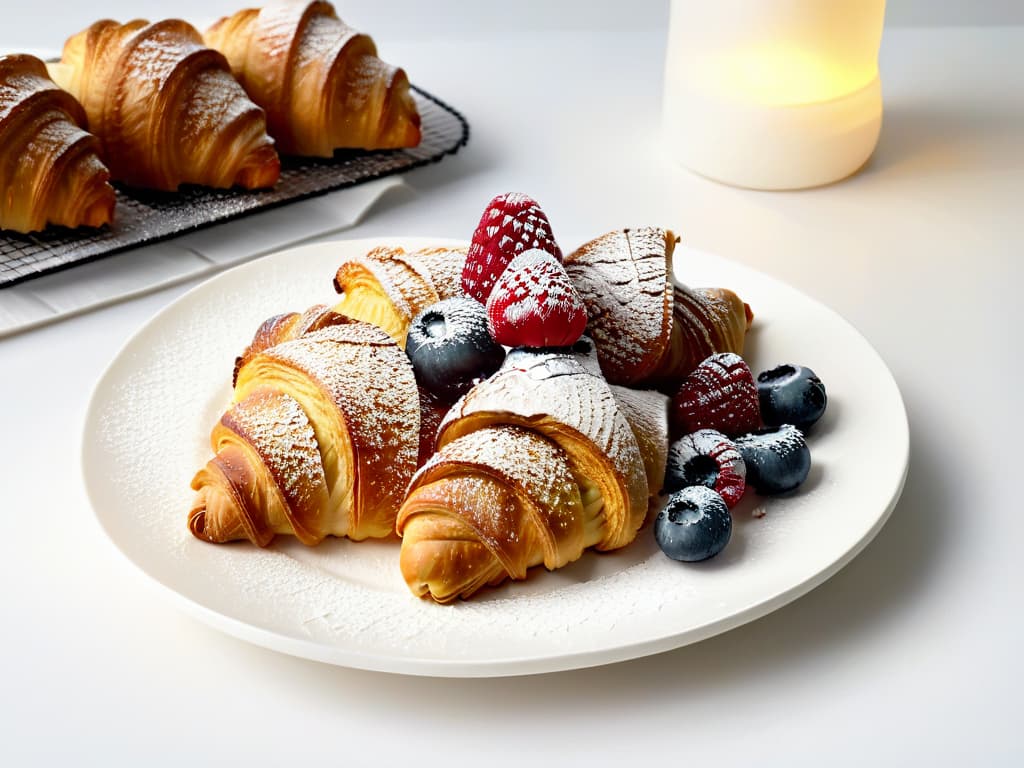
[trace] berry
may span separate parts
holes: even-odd
[[[805,433],[823,414],[827,404],[826,390],[822,382],[810,368],[793,364],[785,364],[763,372],[756,377],[762,417],[765,424],[772,426],[792,424]]]
[[[803,435],[794,425],[782,425],[775,427],[767,427],[736,439],[735,443],[745,461],[747,469],[747,483],[764,495],[776,495],[796,489],[807,477],[811,464],[811,456]]]
[[[659,512],[654,524],[655,537],[661,550],[672,559],[688,562],[694,562],[707,559],[716,555],[725,547],[731,537],[732,519],[726,504],[718,493],[702,485],[688,487],[671,495],[664,509]]]
[[[499,279],[486,303],[488,326],[495,341],[506,346],[549,347],[568,347],[578,341],[584,332],[587,321],[586,308],[564,268],[554,257],[543,251],[534,249],[517,256]]]
[[[669,449],[664,491],[673,493],[689,486],[699,485],[708,487],[719,493],[729,508],[734,507],[743,496],[746,485],[746,465],[735,444],[724,435],[714,430],[704,429],[685,436],[674,442]]]
[[[447,401],[453,401],[470,389],[476,382],[492,374],[500,367],[505,355],[504,349],[492,339],[488,331],[485,307],[467,297],[453,297],[433,304],[421,311],[411,322],[406,343],[406,352],[412,364],[418,383],[438,397]]]
[[[461,276],[463,292],[484,304],[508,265],[515,257],[531,249],[540,249],[552,255],[558,262],[562,262],[562,253],[553,237],[549,221],[539,205],[529,196],[519,193],[509,193],[492,198],[473,235]]]
[[[702,429],[713,429],[731,437],[750,432],[762,426],[757,388],[751,371],[742,358],[733,353],[717,353],[706,358],[684,381],[672,401],[671,410],[673,433],[680,436]]]

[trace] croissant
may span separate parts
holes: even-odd
[[[301,313],[291,312],[271,316],[259,326],[252,341],[236,359],[233,372],[232,387],[236,384],[240,368],[258,354],[278,344],[298,338],[308,333],[330,326],[351,322],[353,318],[338,313],[319,303]],[[421,465],[432,455],[437,428],[448,409],[448,404],[423,387],[418,387],[420,411],[419,449],[417,467]]]
[[[270,2],[261,9],[246,9],[220,20],[204,33],[207,44],[225,54],[236,77],[254,101],[266,110],[270,131],[284,154],[329,157],[339,148],[382,149],[417,146],[421,140],[420,119],[405,72],[380,60],[373,40],[342,23],[328,2]]]
[[[507,578],[522,579],[530,567],[541,564],[553,570],[577,559],[588,546],[610,551],[630,543],[644,521],[648,506],[649,484],[640,445],[604,379],[568,353],[515,354],[495,375],[472,388],[445,416],[437,433],[438,452],[416,473],[398,515],[397,530],[403,538],[399,566],[412,593],[442,602],[469,596],[485,585],[499,583]]]
[[[467,249],[429,248],[407,254],[402,248],[378,247],[364,256],[349,258],[339,266],[334,281],[335,290],[343,296],[332,309],[336,312],[372,323],[385,330],[404,349],[409,326],[416,314],[437,301],[461,294],[461,271]]]
[[[85,114],[80,104],[49,79],[44,62],[28,54],[0,56],[0,191],[0,228],[25,233],[41,230],[50,224],[74,228],[80,226],[99,227],[112,221],[115,203],[115,192],[108,182],[110,174],[98,156],[99,141],[83,130]]]
[[[272,316],[263,322],[257,330],[252,341],[235,361],[232,380],[233,387],[237,382],[238,374],[242,366],[258,354],[278,344],[298,338],[310,332],[333,325],[350,322],[349,318],[335,312],[325,305],[315,305],[301,313],[291,312]]]
[[[310,546],[330,535],[360,539],[389,536],[394,532],[396,512],[416,468],[420,433],[419,396],[410,363],[390,337],[378,328],[355,320],[315,330],[260,352],[239,367],[233,404],[212,431],[211,444],[215,456],[195,475],[191,487],[197,492],[188,516],[188,527],[196,537],[215,543],[244,539],[264,547],[278,534],[291,534]]]
[[[678,238],[671,231],[653,227],[612,231],[585,244],[566,258],[565,265],[588,310],[588,332],[596,343],[601,366],[609,382],[627,386],[653,386],[671,392],[706,356],[715,352],[742,352],[745,336],[754,316],[750,310],[733,292],[722,289],[691,289],[672,285],[672,257]]]
[[[61,62],[49,68],[55,80],[82,103],[88,118],[89,129],[101,139],[101,156],[111,169],[113,178],[132,186],[173,192],[184,183],[226,188],[237,185],[249,189],[274,186],[281,168],[273,141],[267,136],[265,116],[260,108],[252,103],[232,76],[224,56],[204,45],[198,32],[182,20],[167,20],[150,24],[140,19],[123,25],[107,20],[97,22],[66,41]]]

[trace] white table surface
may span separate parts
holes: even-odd
[[[757,193],[717,185],[672,166],[658,133],[664,31],[653,25],[616,34],[567,31],[506,39],[494,27],[474,40],[390,43],[386,49],[424,85],[464,111],[474,128],[470,145],[456,157],[408,176],[408,188],[385,198],[351,237],[403,234],[468,237],[485,202],[498,191],[526,190],[542,202],[562,243],[571,246],[613,227],[653,223],[677,228],[689,244],[743,262],[785,280],[842,313],[875,345],[902,387],[911,426],[911,466],[903,498],[877,539],[844,570],[811,593],[761,620],[687,648],[607,667],[525,678],[468,680],[414,678],[336,668],[278,654],[234,640],[182,614],[104,539],[85,497],[78,465],[81,426],[91,386],[128,336],[191,285],[185,284],[0,342],[0,402],[5,403],[0,444],[4,535],[1,542],[0,764],[124,765],[243,764],[459,765],[479,756],[488,765],[554,764],[707,765],[1021,765],[1024,755],[1019,739],[1024,614],[1020,590],[1024,514],[1019,496],[1022,352],[1017,327],[1024,228],[1024,28],[887,30],[881,57],[887,113],[879,147],[868,168],[843,184],[800,193]]]

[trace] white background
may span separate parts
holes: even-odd
[[[486,37],[515,31],[634,28],[667,23],[669,3],[664,0],[561,0],[517,0],[512,4],[455,0],[349,0],[334,3],[342,18],[359,28],[387,32],[386,39],[405,39]],[[67,1],[40,3],[3,1],[0,5],[0,37],[6,46],[15,43],[28,48],[59,48],[65,38],[104,15],[124,22],[131,18],[157,18],[175,15],[197,22],[210,20],[254,4],[229,0],[178,0],[172,3],[149,0],[88,3]],[[1024,24],[1024,3],[1019,0],[887,0],[887,24],[893,26],[978,25]]]
[[[887,110],[880,143],[868,168],[845,183],[800,193],[758,193],[719,186],[675,168],[658,136],[665,3],[481,5],[410,3],[349,3],[350,13],[414,79],[464,111],[474,128],[470,145],[453,159],[409,175],[406,189],[385,199],[351,238],[411,234],[462,237],[492,194],[520,188],[542,200],[560,237],[572,243],[627,222],[673,222],[691,244],[780,277],[842,313],[873,343],[893,372],[908,405],[912,461],[904,497],[877,539],[843,571],[802,599],[754,623],[688,648],[599,669],[509,680],[445,681],[356,672],[294,659],[233,640],[179,613],[104,541],[82,491],[78,467],[81,424],[90,388],[125,338],[190,286],[180,286],[0,342],[0,481],[4,534],[0,540],[0,765],[464,765],[558,765],[1021,766],[1021,692],[1024,688],[1020,474],[1022,354],[1019,329],[1024,168],[1024,28],[900,28],[899,23],[1022,22],[1019,3],[892,2],[880,63]],[[158,16],[162,7],[196,19],[236,9],[227,2],[134,3],[103,0],[94,4],[4,3],[0,43],[53,47],[97,16]]]

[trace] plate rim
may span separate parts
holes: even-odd
[[[138,338],[200,292],[211,290],[219,282],[232,280],[237,272],[256,271],[267,261],[288,258],[291,254],[333,246],[372,248],[384,242],[396,247],[466,246],[464,239],[428,236],[379,236],[318,241],[285,248],[237,265],[206,278],[153,314],[127,337],[110,359],[92,386],[80,424],[78,467],[94,519],[110,546],[146,577],[144,581],[190,616],[237,639],[271,650],[302,658],[356,669],[407,675],[453,678],[505,677],[581,669],[644,657],[700,642],[766,616],[812,591],[844,568],[870,544],[888,521],[902,494],[908,474],[910,446],[907,410],[894,375],[875,347],[845,316],[795,287],[757,269],[738,262],[730,262],[776,288],[797,293],[817,309],[833,315],[865,344],[887,374],[899,411],[900,459],[902,466],[894,487],[885,494],[891,498],[866,532],[825,567],[772,596],[697,627],[600,648],[533,655],[508,656],[490,660],[441,659],[414,655],[378,654],[291,636],[226,614],[198,602],[167,583],[120,546],[117,535],[110,529],[100,510],[96,472],[89,472],[91,436],[96,434],[99,401],[119,362]],[[707,251],[686,246],[695,255],[730,261]]]

